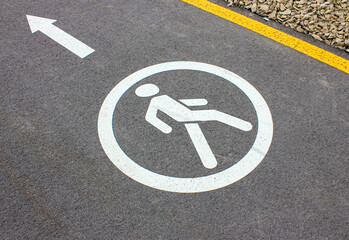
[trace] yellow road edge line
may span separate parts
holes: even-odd
[[[300,52],[306,55],[329,65],[348,74],[349,74],[349,61],[345,59],[320,48],[306,42],[297,38],[268,26],[257,21],[240,14],[227,9],[216,4],[210,2],[206,0],[179,0],[196,7],[217,16],[241,26],[266,37]]]

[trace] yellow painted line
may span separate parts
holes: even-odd
[[[300,52],[306,55],[318,60],[342,71],[349,74],[349,61],[336,55],[299,39],[280,31],[259,22],[242,15],[210,2],[206,0],[181,0],[181,1],[189,4],[210,13],[234,23],[273,40]]]

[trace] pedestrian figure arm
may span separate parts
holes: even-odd
[[[147,122],[148,122],[155,127],[161,131],[166,134],[170,133],[172,130],[172,128],[164,122],[162,121],[156,116],[157,114],[158,109],[150,106],[147,111],[145,118]]]
[[[180,99],[178,100],[187,106],[202,106],[207,105],[208,101],[206,99],[201,98],[197,99]]]

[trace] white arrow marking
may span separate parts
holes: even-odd
[[[36,31],[40,31],[72,52],[82,58],[83,58],[94,52],[95,50],[91,48],[77,39],[52,24],[58,20],[44,18],[28,15],[26,15],[32,33],[35,33]]]

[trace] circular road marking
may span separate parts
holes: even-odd
[[[101,107],[98,118],[98,133],[101,144],[106,154],[116,167],[125,174],[136,181],[153,188],[166,191],[185,193],[192,193],[209,191],[221,188],[229,185],[243,178],[256,168],[261,162],[267,153],[271,144],[273,133],[273,123],[270,110],[266,102],[262,96],[252,85],[242,78],[232,72],[220,67],[213,65],[204,63],[188,61],[176,61],[174,62],[167,62],[154,65],[144,68],[128,76],[117,84],[106,97]],[[220,172],[211,175],[189,178],[172,177],[159,174],[151,171],[139,165],[127,156],[121,148],[116,140],[112,125],[113,117],[115,108],[123,94],[135,84],[152,75],[159,73],[174,70],[187,70],[200,71],[213,74],[224,79],[238,87],[249,98],[255,109],[258,121],[258,128],[255,140],[252,146],[245,156],[232,166]]]

